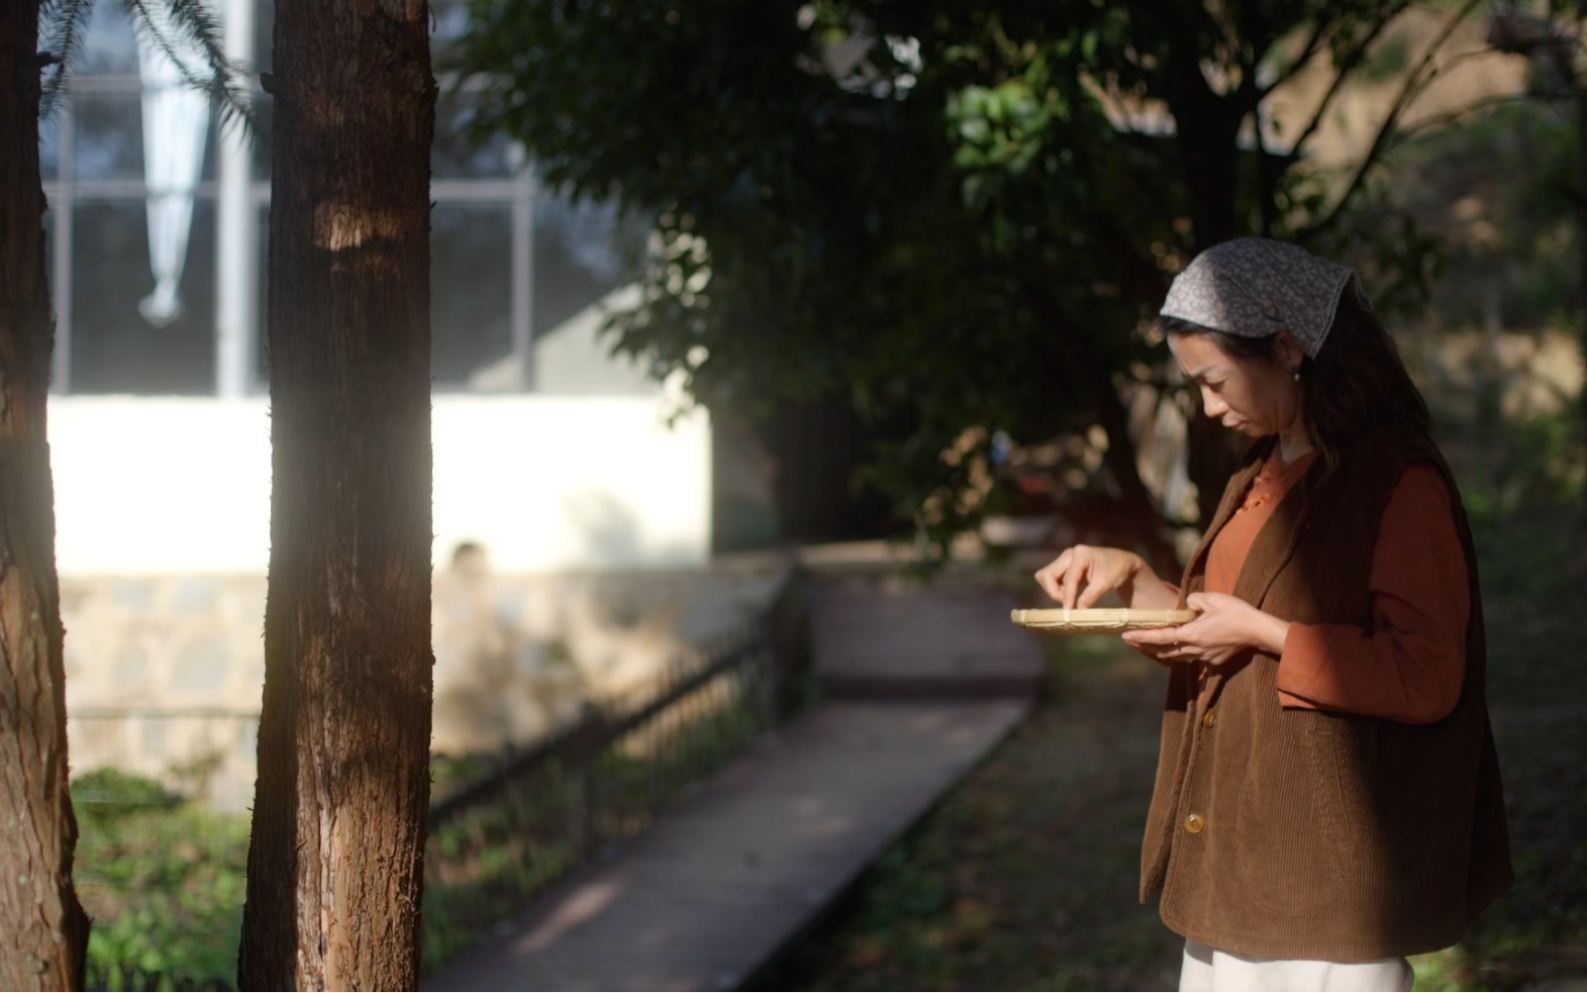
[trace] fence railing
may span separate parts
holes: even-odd
[[[466,763],[482,773],[437,787],[429,818],[424,923],[426,967],[438,967],[522,907],[542,888],[615,842],[633,836],[704,777],[724,765],[785,716],[797,697],[805,648],[802,591],[796,575],[788,575],[768,610],[736,636],[682,654],[639,691],[587,704],[577,721],[524,751]],[[83,708],[72,714],[80,733],[109,735],[107,743],[188,744],[187,737],[201,738],[201,754],[228,755],[252,744],[258,714],[217,708]],[[178,963],[95,962],[94,988],[145,989],[223,988],[214,971],[193,972],[186,958],[208,963],[210,947],[235,949],[241,889],[234,912],[184,923],[206,933],[190,935],[198,950]],[[77,787],[84,814],[91,808],[112,811],[131,802],[114,790],[84,782]],[[144,888],[145,881],[126,882],[113,872],[101,879],[86,868],[81,882],[91,889]],[[162,851],[169,828],[150,819],[141,846]],[[193,782],[202,782],[212,763],[196,762]],[[128,893],[108,902],[132,904],[147,894]],[[243,845],[229,871],[241,880]],[[183,843],[203,846],[212,839],[184,836]]]
[[[74,769],[110,767],[160,780],[177,794],[202,801],[218,811],[244,813],[252,803],[256,763],[258,710],[217,706],[78,706],[68,710],[70,753]],[[115,797],[84,797],[85,802],[115,802]]]
[[[441,797],[432,805],[426,862],[425,963],[432,969],[467,947],[553,880],[596,856],[605,846],[637,834],[691,786],[741,752],[756,737],[779,722],[793,701],[803,652],[798,585],[791,577],[765,616],[737,638],[677,660],[647,697],[624,705],[589,705],[577,722],[487,774]]]

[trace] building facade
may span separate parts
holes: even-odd
[[[253,782],[254,731],[263,667],[261,633],[269,551],[270,451],[266,361],[270,98],[254,85],[259,140],[224,127],[206,98],[183,86],[183,63],[196,53],[141,35],[121,3],[99,0],[41,141],[56,338],[49,417],[74,769],[114,764],[155,775],[202,766],[211,798],[225,807],[246,806]],[[598,609],[626,584],[652,589],[658,569],[670,572],[669,595],[634,615],[677,615],[711,549],[711,429],[701,410],[679,417],[680,395],[631,361],[610,356],[599,332],[606,309],[632,302],[645,233],[603,206],[576,203],[539,186],[520,149],[501,138],[474,144],[466,135],[474,95],[442,77],[433,160],[432,271],[434,506],[438,701],[454,701],[488,669],[493,687],[518,686],[530,703],[492,719],[499,739],[532,736],[555,724],[564,708],[655,655],[658,635],[626,648]],[[268,72],[273,0],[216,0],[229,57]],[[461,3],[432,0],[437,53],[462,29]],[[488,717],[451,704],[437,711],[437,741]],[[457,548],[483,550],[491,575],[484,586],[450,566]]]
[[[273,0],[219,0],[227,55],[249,67],[259,128],[253,138],[223,124],[206,97],[183,84],[183,76],[203,74],[202,59],[171,29],[160,40],[137,26],[120,3],[95,3],[66,87],[44,125],[41,146],[57,339],[52,376],[52,436],[60,500],[60,557],[63,574],[259,573],[267,557],[268,443],[265,360],[271,101],[256,84],[269,68]],[[573,202],[539,186],[519,147],[500,137],[476,143],[467,135],[475,93],[443,77],[432,166],[432,318],[435,403],[437,562],[462,540],[492,547],[501,566],[514,571],[689,564],[710,552],[709,429],[700,413],[666,427],[679,402],[631,360],[610,356],[598,333],[606,308],[633,301],[632,276],[641,262],[645,232],[605,206]],[[465,23],[461,2],[433,3],[437,63]]]

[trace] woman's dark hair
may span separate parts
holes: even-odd
[[[1341,296],[1329,334],[1316,357],[1304,357],[1301,365],[1302,413],[1308,433],[1330,473],[1344,450],[1365,437],[1384,430],[1425,434],[1430,430],[1430,417],[1426,402],[1411,379],[1397,347],[1372,310],[1349,288]],[[1277,364],[1276,336],[1250,337],[1236,335],[1164,315],[1157,324],[1168,335],[1202,334],[1210,336],[1222,351],[1239,360]]]

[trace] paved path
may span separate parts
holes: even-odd
[[[829,695],[705,784],[696,793],[605,860],[581,869],[476,948],[427,981],[433,990],[700,990],[736,988],[815,919],[897,835],[916,821],[1023,718],[1031,704],[1041,661],[1036,642],[1010,628],[1005,597],[986,591],[886,591],[874,583],[847,581],[813,590],[812,618],[817,667]],[[952,679],[965,679],[969,700],[951,700]],[[842,699],[845,685],[859,687],[866,700]],[[900,684],[885,692],[888,673]]]
[[[891,590],[863,580],[824,581],[811,593],[811,618],[815,666],[826,698],[909,699],[1034,698],[1044,671],[1032,635],[1010,623],[1009,612],[1018,605],[1010,594],[975,587]]]

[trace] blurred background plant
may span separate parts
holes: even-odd
[[[161,782],[112,769],[101,769],[78,776],[71,786],[81,834],[77,849],[75,881],[92,922],[85,986],[92,989],[230,989],[235,981],[249,825],[245,817],[214,813],[167,790]]]
[[[1385,161],[1417,96],[1476,56],[1505,59],[1481,44],[1475,3],[1423,7],[1391,2],[1169,5],[1007,0],[968,8],[951,2],[650,0],[624,5],[478,0],[453,62],[482,93],[476,128],[521,141],[546,182],[583,197],[614,200],[654,225],[652,261],[638,306],[611,321],[612,345],[676,376],[715,419],[758,424],[780,459],[777,499],[793,541],[899,534],[941,551],[1020,494],[1020,480],[998,475],[980,486],[994,436],[1021,450],[1101,429],[1103,464],[1085,480],[1093,529],[1166,565],[1176,557],[1173,529],[1206,513],[1232,458],[1226,438],[1189,423],[1179,449],[1190,453],[1173,500],[1146,482],[1126,402],[1146,386],[1170,410],[1182,403],[1164,383],[1163,349],[1147,327],[1172,275],[1195,251],[1241,233],[1296,238],[1361,265],[1381,309],[1400,314],[1425,302],[1438,246],[1380,180]],[[802,500],[854,484],[886,499],[879,507],[854,500],[851,519],[800,522]],[[837,422],[863,443],[785,444],[775,434],[791,414],[830,440]]]

